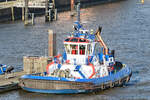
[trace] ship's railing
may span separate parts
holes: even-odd
[[[45,0],[29,0],[28,5],[29,8],[45,8],[46,5]],[[25,7],[25,2],[22,0],[17,0],[17,3],[14,5],[17,7]],[[53,3],[49,3],[49,6],[50,8],[53,7]]]
[[[13,7],[21,7],[19,8],[25,7],[25,3],[24,0],[19,0],[15,1],[11,1],[5,2],[0,2],[0,9],[8,8]],[[28,5],[29,8],[45,8],[45,3],[46,5],[45,0],[29,0]],[[49,3],[49,7],[52,8],[54,4],[53,3]]]
[[[0,9],[8,8],[13,7],[16,2],[17,1],[9,1],[7,2],[0,2]]]
[[[45,3],[37,2],[29,2],[28,5],[29,8],[45,8]],[[14,5],[17,7],[25,7],[25,3],[23,2],[18,2]]]

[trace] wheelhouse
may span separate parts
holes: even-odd
[[[65,39],[64,43],[65,49],[67,55],[67,59],[71,61],[72,63],[81,64],[85,64],[86,62],[86,58],[87,60],[88,56],[92,55],[94,50],[93,45],[88,39],[82,38],[73,37]]]

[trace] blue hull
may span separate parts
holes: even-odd
[[[67,89],[57,90],[52,90],[40,89],[36,89],[24,87],[21,88],[27,91],[34,92],[42,93],[46,93],[59,94],[70,94],[83,93],[87,93],[91,91],[83,90]]]
[[[109,76],[97,78],[89,79],[81,79],[63,78],[54,77],[44,76],[37,76],[37,74],[35,74],[25,75],[20,78],[20,84],[21,88],[27,91],[33,92],[46,93],[62,94],[77,93],[85,93],[92,92],[96,90],[102,90],[106,88],[110,88],[115,86],[119,86],[121,81],[121,84],[127,83],[128,82],[130,78],[132,73],[130,68],[129,67],[125,67],[118,72],[114,74],[110,74]],[[47,87],[39,87],[41,86],[36,84],[40,83],[39,84],[42,82],[44,83],[45,81],[49,83],[54,82],[54,83],[47,86],[52,86],[54,87],[45,88]],[[34,84],[38,85],[33,88],[33,87],[27,84],[31,84],[31,82],[35,82],[34,81],[38,83],[34,83]],[[74,83],[80,83],[80,84],[82,88],[78,87],[79,86]],[[67,85],[68,86],[71,84],[76,87],[69,87],[68,89]],[[61,83],[58,86],[57,82]],[[91,83],[91,85],[88,85],[87,84],[87,83]],[[44,86],[48,85],[47,84],[47,83],[43,85]],[[25,81],[28,80],[30,81]],[[84,85],[85,87],[84,89]]]

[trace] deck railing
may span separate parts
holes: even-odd
[[[16,2],[17,1],[9,1],[7,2],[0,2],[0,9],[8,8],[13,7]]]

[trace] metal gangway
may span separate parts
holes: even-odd
[[[8,1],[6,2],[0,2],[0,9],[10,8],[13,7],[16,3],[16,1]]]
[[[46,6],[46,0],[28,0],[28,8],[45,8]],[[20,8],[25,7],[25,0],[17,0],[17,1],[14,6]],[[50,8],[54,7],[53,6],[53,3],[49,3]]]

